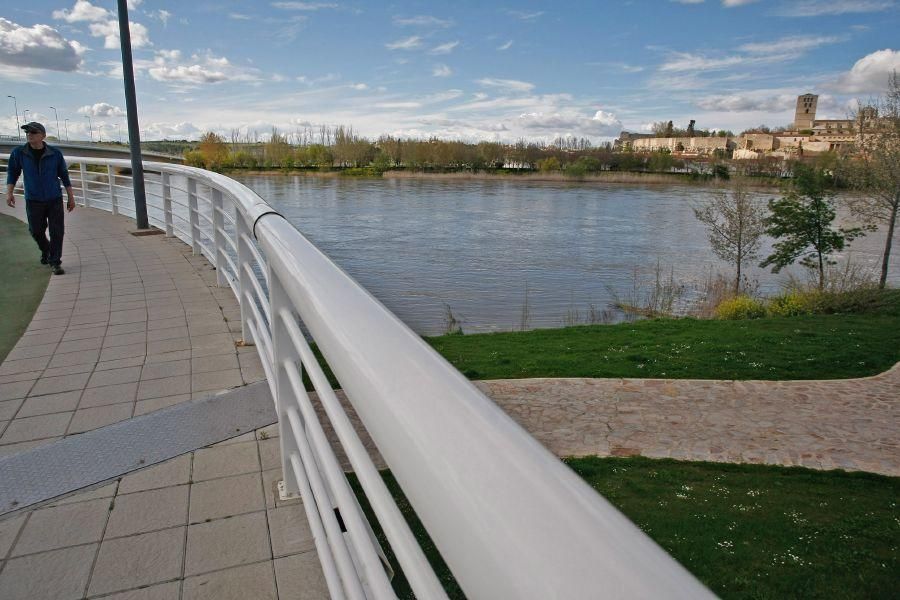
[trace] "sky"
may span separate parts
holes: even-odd
[[[273,127],[285,133],[343,124],[372,139],[382,135],[443,139],[551,142],[556,136],[585,137],[597,143],[614,139],[620,131],[647,132],[653,122],[671,120],[680,128],[694,118],[699,129],[740,131],[761,124],[790,125],[797,95],[819,93],[818,118],[843,118],[854,104],[884,92],[891,70],[900,71],[900,7],[897,0],[683,0],[497,2],[229,1],[128,0],[142,139],[195,139],[210,129],[226,136],[234,129],[266,137]],[[10,0],[0,10],[0,135],[16,135],[16,116],[42,121],[55,136],[58,115],[61,138],[127,138],[116,3],[111,0]]]

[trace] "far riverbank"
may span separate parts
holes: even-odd
[[[361,173],[357,170],[339,171],[326,171],[307,169],[229,169],[221,171],[227,175],[250,176],[298,176],[328,178],[342,177],[411,180],[419,179],[441,181],[512,181],[528,183],[561,183],[663,185],[692,185],[707,188],[720,188],[729,186],[732,182],[742,180],[747,186],[755,188],[778,188],[782,183],[782,179],[763,177],[734,177],[730,179],[708,178],[699,178],[695,175],[676,173],[651,173],[608,171],[577,177],[568,176],[562,173],[527,172],[523,173],[499,172],[435,172],[391,170],[380,174],[374,171]]]

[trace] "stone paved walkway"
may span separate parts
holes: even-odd
[[[301,502],[279,502],[275,485],[281,477],[277,428],[266,428],[196,451],[0,520],[0,599],[101,598],[141,600],[327,598],[327,591]],[[236,348],[235,342],[240,336],[239,309],[230,289],[215,287],[215,271],[180,241],[159,236],[133,237],[133,220],[81,207],[68,216],[64,257],[65,275],[52,277],[44,298],[27,331],[0,367],[0,457],[172,405],[263,379],[263,373],[254,347]],[[24,220],[23,201],[16,210],[0,209]]]
[[[694,460],[795,465],[818,469],[840,468],[900,476],[900,362],[886,373],[863,379],[818,381],[727,381],[611,379],[538,379],[477,382],[477,385],[557,456],[610,455],[636,455]]]

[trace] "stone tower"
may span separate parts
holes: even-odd
[[[794,130],[812,129],[815,121],[816,109],[818,96],[814,94],[805,94],[797,97],[794,125]]]

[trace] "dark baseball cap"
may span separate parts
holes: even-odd
[[[38,132],[42,134],[46,135],[46,130],[44,126],[40,123],[36,122],[28,122],[20,128],[27,132]]]

